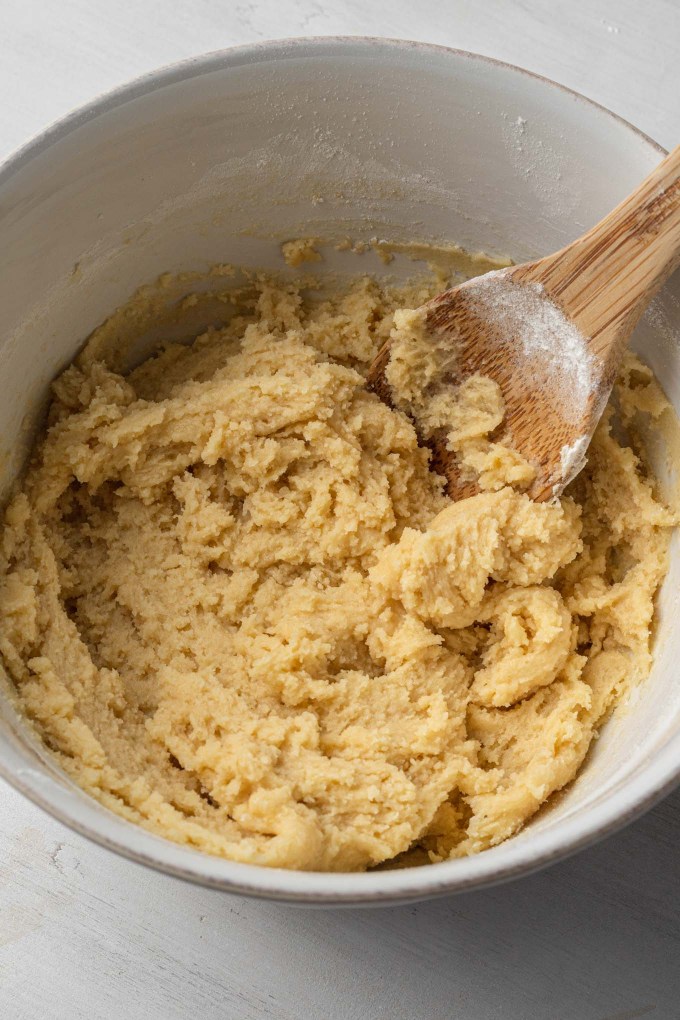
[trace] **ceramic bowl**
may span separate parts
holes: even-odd
[[[4,492],[19,471],[53,377],[70,362],[89,333],[140,285],[167,271],[204,268],[214,262],[281,267],[279,241],[301,235],[451,242],[520,260],[557,250],[601,217],[642,179],[664,154],[659,146],[617,116],[555,83],[485,57],[419,43],[359,38],[280,41],[214,53],[161,70],[94,101],[55,125],[11,158],[0,170],[0,460]],[[50,813],[94,841],[154,868],[222,890],[306,903],[390,903],[467,890],[528,873],[611,833],[647,809],[677,783],[680,776],[680,629],[674,626],[680,574],[678,544],[660,600],[654,672],[606,725],[576,782],[516,837],[477,856],[422,868],[358,874],[298,873],[233,863],[163,840],[105,810],[65,777],[18,718],[7,695],[0,701],[0,772],[9,782]],[[680,412],[680,280],[674,278],[636,331],[635,342]],[[391,270],[369,254],[360,269],[378,273]]]

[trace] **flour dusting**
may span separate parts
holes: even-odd
[[[540,283],[519,284],[512,281],[506,270],[499,270],[476,279],[466,286],[471,306],[485,319],[496,326],[509,347],[511,354],[517,352],[518,359],[526,360],[526,370],[537,375],[536,382],[545,381],[546,374],[558,376],[566,410],[571,406],[580,417],[583,407],[595,389],[594,360],[588,349],[586,339],[555,303],[547,297]]]
[[[585,435],[580,437],[571,444],[566,444],[562,447],[560,455],[561,471],[561,482],[554,487],[554,491],[562,490],[574,479],[585,466],[587,450],[590,442],[590,436]]]

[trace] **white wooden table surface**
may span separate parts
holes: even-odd
[[[0,1019],[5,1020],[195,1020],[275,1018],[279,1020],[622,1020],[678,1020],[680,1016],[680,791],[616,837],[539,875],[497,889],[409,907],[367,911],[314,911],[234,898],[195,888],[118,858],[75,835],[0,782]],[[489,54],[540,72],[587,94],[630,120],[668,148],[680,140],[680,0],[277,0],[0,0],[0,158],[76,105],[151,68],[203,51],[274,37],[329,34],[381,35],[428,40]]]

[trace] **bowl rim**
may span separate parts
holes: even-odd
[[[64,786],[32,769],[21,767],[11,745],[0,746],[0,777],[59,821],[98,844],[140,864],[204,886],[238,894],[299,903],[337,905],[394,904],[491,886],[531,873],[567,857],[613,833],[644,813],[680,783],[680,759],[675,746],[677,739],[670,738],[645,768],[613,790],[604,803],[587,806],[566,819],[557,832],[542,832],[525,841],[504,843],[503,860],[497,863],[494,848],[477,855],[427,867],[367,873],[302,872],[238,863],[168,841],[110,812],[74,785]],[[87,123],[127,103],[169,86],[225,68],[302,56],[349,56],[370,49],[419,51],[489,65],[510,73],[529,77],[549,89],[557,89],[621,125],[661,158],[667,150],[624,118],[567,86],[505,61],[461,49],[410,40],[360,36],[311,36],[259,42],[216,50],[166,65],[99,95],[52,123],[0,162],[0,185],[11,179],[33,159]]]

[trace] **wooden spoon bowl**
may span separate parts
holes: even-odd
[[[553,255],[481,276],[439,295],[422,307],[426,335],[440,348],[450,349],[445,376],[439,382],[456,387],[475,373],[492,378],[500,387],[505,405],[502,441],[522,454],[537,471],[527,493],[537,501],[556,497],[583,466],[588,445],[613,386],[630,333],[652,297],[680,261],[680,150],[678,146],[626,200],[583,236]],[[460,499],[478,492],[476,484],[461,475],[456,455],[447,449],[445,431],[440,429],[427,440],[433,451],[431,467],[446,478],[450,498]],[[390,340],[377,355],[368,374],[368,384],[386,403],[392,403],[392,392],[385,373],[390,357]]]

